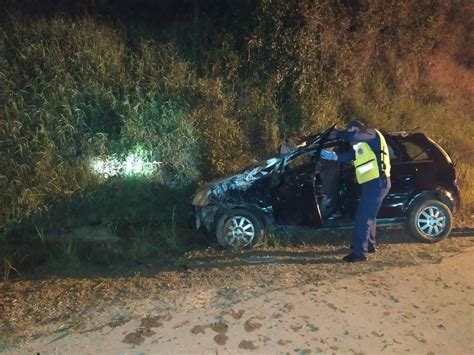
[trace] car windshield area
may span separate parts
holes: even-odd
[[[281,162],[281,158],[271,158],[269,159],[260,161],[256,161],[252,162],[249,166],[240,171],[239,173],[249,172],[250,170],[253,174],[260,173],[264,174],[266,173],[270,173],[279,166]]]

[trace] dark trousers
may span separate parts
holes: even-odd
[[[367,251],[369,247],[375,246],[376,222],[376,218],[383,200],[390,190],[391,184],[390,178],[384,176],[365,183],[361,184],[361,197],[356,211],[354,228],[352,238],[353,252],[358,256],[366,255]]]

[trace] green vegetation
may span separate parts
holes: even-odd
[[[474,213],[474,160],[472,102],[474,92],[473,55],[469,40],[469,23],[473,15],[472,4],[466,0],[438,2],[429,0],[336,2],[248,0],[239,5],[224,0],[219,7],[211,0],[205,1],[201,12],[195,12],[193,17],[177,12],[170,19],[130,18],[120,15],[84,14],[78,4],[74,14],[54,13],[39,17],[13,8],[0,15],[0,227],[4,234],[28,234],[39,228],[50,230],[93,224],[115,226],[118,234],[133,230],[130,253],[138,257],[160,250],[180,250],[175,227],[184,227],[189,210],[190,194],[198,183],[240,169],[250,160],[271,155],[279,142],[279,135],[304,136],[324,128],[333,122],[342,123],[352,116],[357,116],[382,129],[399,130],[417,126],[445,146],[456,162],[463,196],[463,212]],[[91,174],[89,161],[96,157],[122,157],[139,148],[152,160],[160,163],[156,174],[150,177],[106,178]],[[72,244],[63,249],[73,263],[79,247]]]

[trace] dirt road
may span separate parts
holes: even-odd
[[[194,353],[296,353],[398,354],[406,352],[418,354],[474,354],[474,235],[450,239],[440,244],[432,245],[413,243],[402,239],[395,243],[387,233],[380,248],[368,263],[348,264],[340,262],[340,257],[347,251],[345,243],[320,243],[234,254],[211,252],[190,255],[173,270],[137,274],[127,277],[101,277],[96,279],[64,278],[24,281],[5,286],[8,305],[17,297],[3,326],[9,346],[4,348],[6,354],[27,353],[99,353],[103,354]],[[28,290],[25,297],[36,305],[29,308],[17,293],[21,287]],[[85,285],[89,285],[84,297],[73,298]],[[32,293],[40,287],[46,294],[42,296]],[[74,298],[69,305],[65,299]]]

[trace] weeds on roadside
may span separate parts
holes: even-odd
[[[170,222],[164,222],[158,226],[154,226],[149,224],[140,228],[140,230],[132,229],[132,235],[131,239],[132,246],[126,253],[127,257],[133,260],[138,260],[153,256],[160,257],[164,255],[182,254],[187,250],[186,246],[177,234],[177,228],[175,219],[176,215],[176,206],[173,207]]]
[[[258,243],[255,247],[260,247],[258,246],[277,248],[284,246],[292,245],[294,242],[294,237],[291,233],[284,231],[275,231],[273,232],[269,232],[265,233],[265,235],[262,241],[263,242]]]
[[[152,255],[158,255],[160,252],[157,241],[156,235],[156,231],[154,232],[151,231],[151,227],[150,225],[137,229],[133,228],[131,232],[131,244],[128,250],[125,251],[126,257],[131,260],[136,261],[144,259]]]

